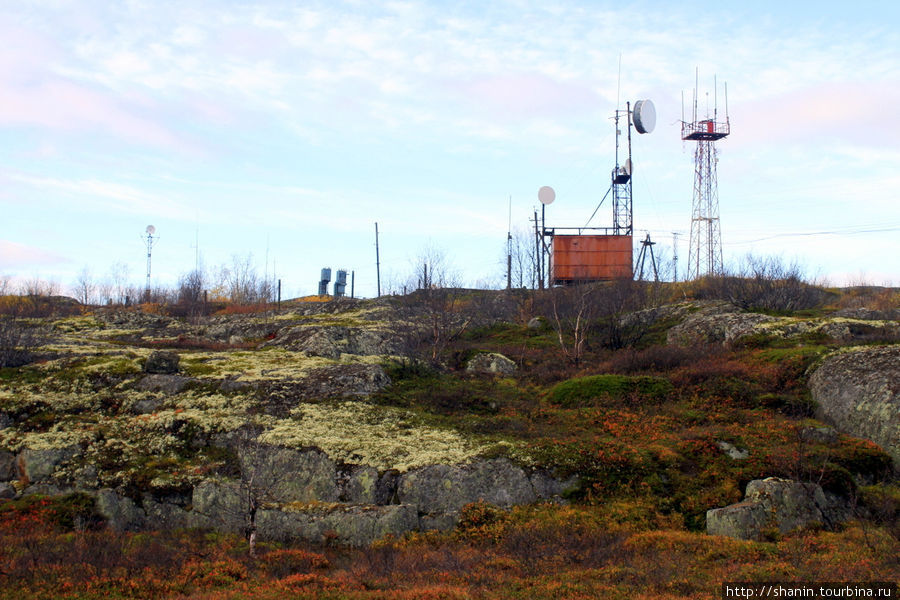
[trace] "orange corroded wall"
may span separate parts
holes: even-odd
[[[633,275],[633,256],[632,235],[555,235],[552,241],[551,268],[551,284],[563,284],[581,281],[600,281],[626,278],[630,279]]]

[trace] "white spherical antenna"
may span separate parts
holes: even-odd
[[[538,194],[538,198],[542,204],[547,205],[551,204],[555,199],[555,192],[553,188],[549,186],[544,186],[539,189]]]
[[[642,134],[650,133],[654,130],[656,122],[656,110],[651,100],[639,100],[635,102],[633,112],[634,125],[638,132]]]
[[[153,225],[148,225],[146,229],[146,233],[149,235],[153,235],[155,233],[156,229]]]

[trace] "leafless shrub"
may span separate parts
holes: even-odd
[[[804,271],[796,264],[786,264],[778,258],[760,258],[749,256],[736,268],[719,276],[703,278],[696,283],[695,295],[699,298],[710,298],[726,300],[745,310],[784,312],[815,308],[823,303],[826,295],[822,289],[806,281]]]

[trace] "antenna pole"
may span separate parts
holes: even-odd
[[[379,247],[379,243],[378,224],[379,223],[375,222],[375,236],[376,258],[376,267],[377,289],[377,297],[381,297],[380,278],[380,266]]]
[[[511,252],[512,250],[511,221],[511,194],[509,197],[509,215],[508,226],[507,249],[507,290],[511,290],[512,262]]]

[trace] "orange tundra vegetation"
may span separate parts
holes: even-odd
[[[466,507],[457,530],[416,534],[404,539],[387,538],[365,549],[261,544],[258,557],[250,558],[243,538],[189,531],[115,534],[92,523],[87,503],[32,497],[15,507],[7,501],[0,516],[0,597],[27,600],[149,598],[187,598],[209,600],[327,598],[367,599],[568,598],[714,598],[722,581],[804,581],[817,580],[878,581],[896,579],[899,571],[900,542],[885,528],[854,522],[836,533],[810,529],[767,542],[740,541],[688,531],[675,519],[657,512],[645,498],[624,499],[587,506],[540,505],[504,511],[480,502]]]

